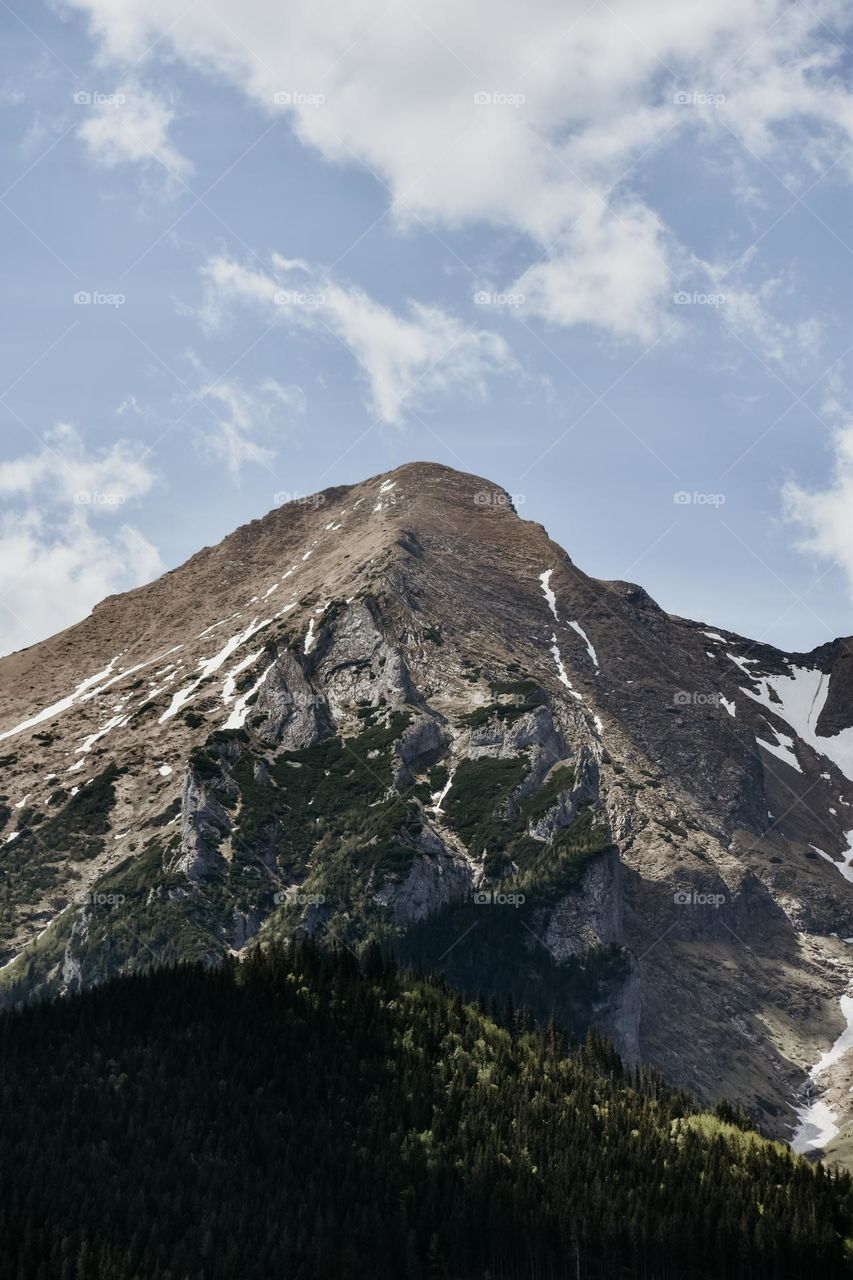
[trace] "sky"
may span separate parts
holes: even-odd
[[[424,459],[486,476],[511,492],[522,517],[540,521],[586,573],[641,582],[666,609],[799,652],[853,631],[852,245],[853,11],[841,0],[592,0],[390,0],[67,0],[0,0],[0,249],[4,287],[0,296],[0,653],[23,648],[83,618],[101,597],[142,584],[283,501]]]

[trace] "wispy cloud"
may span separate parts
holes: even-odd
[[[634,181],[643,159],[678,138],[718,159],[723,149],[740,172],[731,194],[753,205],[756,191],[742,180],[744,158],[775,181],[802,190],[833,162],[845,168],[844,151],[853,136],[853,114],[842,74],[849,17],[841,0],[793,6],[781,0],[613,0],[608,4],[535,0],[525,6],[474,0],[463,7],[441,0],[426,9],[371,0],[354,6],[338,0],[295,8],[230,0],[194,7],[177,22],[166,0],[73,0],[89,16],[104,59],[117,63],[141,56],[152,43],[235,84],[266,112],[286,114],[302,139],[333,163],[364,166],[387,186],[392,211],[399,225],[444,229],[478,222],[520,233],[529,248],[530,267],[513,288],[527,293],[526,313],[560,325],[588,324],[622,338],[646,342],[671,324],[672,279],[682,253],[698,246],[679,244],[649,188]]]
[[[177,150],[170,138],[170,129],[176,114],[168,100],[134,80],[123,81],[115,90],[97,92],[80,89],[75,96],[77,106],[89,112],[77,131],[92,160],[103,167],[112,168],[125,164],[139,164],[161,168],[166,181],[184,179],[193,169],[191,162]]]
[[[828,484],[810,488],[792,479],[784,488],[785,509],[788,519],[799,526],[802,532],[797,544],[801,551],[814,555],[840,568],[846,577],[850,594],[853,599],[853,420],[842,380],[834,375],[829,380],[822,410],[823,417],[834,422],[832,443],[834,459]]]
[[[271,322],[319,333],[341,342],[355,358],[368,385],[370,407],[380,421],[398,426],[405,418],[406,408],[452,392],[485,396],[489,376],[514,368],[514,361],[505,339],[490,331],[467,326],[440,307],[411,302],[406,315],[400,315],[355,286],[344,286],[302,263],[275,255],[267,272],[222,256],[211,259],[204,268],[206,294],[200,317],[209,328],[221,324],[231,308],[238,304],[260,307]]]
[[[128,503],[147,494],[156,479],[132,444],[123,441],[97,453],[87,449],[78,430],[64,423],[48,434],[41,449],[0,465],[0,490],[9,508],[0,524],[0,653],[27,646],[82,618],[103,596],[141,584],[162,572],[163,566],[156,548],[130,524],[118,519]]]

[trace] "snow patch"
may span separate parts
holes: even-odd
[[[226,730],[233,729],[239,729],[243,727],[248,713],[251,701],[258,692],[275,664],[273,661],[266,669],[252,688],[242,697],[238,699],[228,719],[222,727]]]
[[[553,573],[553,568],[540,574],[539,579],[543,593],[555,620],[559,620],[557,615],[556,600],[554,593],[550,586],[550,580]]]
[[[214,630],[228,622],[233,620],[239,616],[239,611],[205,628],[196,638],[198,639],[202,638]]]
[[[437,815],[441,815],[443,811],[443,803],[452,786],[456,770],[456,765],[450,771],[446,784],[442,789],[431,794],[431,808],[433,813]]]
[[[253,664],[263,654],[263,649],[250,654],[232,669],[229,673],[224,683],[222,692],[223,702],[227,705],[231,702],[236,695],[236,688],[237,678],[239,674]]]
[[[78,685],[71,694],[46,708],[32,717],[21,722],[15,727],[0,734],[0,741],[20,733],[70,709],[74,704],[82,699],[83,695],[104,679],[110,676],[120,655],[116,655],[103,670],[87,678]]]
[[[575,690],[570,681],[565,670],[557,642],[556,634],[552,634],[551,652],[554,658],[557,667],[559,679],[568,689],[573,697],[579,701],[583,701],[582,695]]]
[[[577,621],[570,621],[566,624],[573,629],[581,637],[585,644],[590,657],[596,668],[600,667],[599,666],[595,650],[586,633]]]
[[[853,830],[846,833],[848,848],[842,853],[842,860],[839,862],[813,844],[809,846],[817,853],[835,867],[846,880],[853,883]]]
[[[751,665],[757,665],[758,659],[749,659],[737,656],[727,652],[726,656],[741,669],[744,675],[753,680],[757,677],[747,669]]]
[[[774,744],[756,736],[756,743],[801,774],[803,771],[794,752],[794,739],[768,726],[776,736],[778,741]]]
[[[107,735],[113,729],[128,723],[130,716],[117,715],[108,720],[98,731],[86,737],[82,743],[75,748],[75,753],[88,753],[94,744]]]
[[[791,1140],[791,1149],[800,1154],[821,1150],[839,1133],[835,1109],[818,1095],[797,1108],[798,1125]],[[820,1076],[837,1063],[853,1048],[853,995],[843,995],[840,1000],[840,1007],[846,1021],[846,1026],[829,1050],[825,1052],[809,1072],[809,1085],[814,1086]]]
[[[835,764],[853,782],[853,727],[848,728],[831,737],[818,735],[816,728],[828,694],[830,678],[822,671],[793,666],[790,674],[761,677],[758,690],[744,688],[743,692],[778,717],[788,723],[798,737],[815,751]],[[772,699],[771,692],[777,696],[778,702]]]
[[[174,694],[170,705],[159,720],[161,724],[172,718],[191,697],[202,683],[221,668],[231,655],[244,643],[259,631],[273,622],[271,618],[259,622],[255,619],[242,631],[231,637],[222,648],[210,658],[198,660],[199,674],[195,679]]]

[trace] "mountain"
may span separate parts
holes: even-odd
[[[624,1069],[610,1046],[593,1035],[573,1053],[554,1029],[538,1029],[516,1011],[497,1018],[432,978],[396,970],[369,946],[360,964],[344,949],[297,942],[255,951],[245,963],[171,968],[114,979],[95,989],[0,1017],[0,1086],[5,1108],[0,1143],[0,1280],[270,1280],[361,1280],[484,1280],[799,1280],[803,1275],[850,1276],[853,1221],[852,1181],[755,1134],[736,1112],[703,1113],[645,1069]]]
[[[464,991],[522,1003],[581,1037],[591,1025],[611,1038],[626,1061],[647,1063],[710,1105],[725,1097],[742,1102],[765,1133],[845,1159],[853,1154],[853,1000],[847,996],[853,918],[853,641],[840,638],[807,654],[787,654],[715,627],[666,614],[639,585],[591,579],[493,483],[434,464],[416,464],[278,508],[144,588],[105,600],[79,625],[0,662],[0,703],[3,996],[9,1006],[180,959],[216,963],[263,940],[303,934],[359,949],[374,938],[409,963],[439,970]]]

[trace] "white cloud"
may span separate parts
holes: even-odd
[[[175,115],[173,108],[162,98],[131,79],[113,91],[101,93],[79,92],[82,98],[91,98],[91,112],[79,127],[78,133],[93,160],[104,167],[113,168],[126,163],[162,166],[170,179],[181,181],[193,170],[190,161],[178,152],[169,138],[169,130]]]
[[[37,492],[51,501],[88,507],[96,514],[111,515],[127,502],[148,493],[154,482],[154,476],[142,458],[140,449],[126,441],[119,441],[95,456],[88,452],[78,431],[71,424],[59,424],[46,434],[42,448],[37,452],[0,464],[0,495],[33,497]]]
[[[219,324],[228,308],[239,302],[262,307],[269,317],[291,327],[321,332],[338,339],[353,355],[367,380],[371,409],[381,422],[400,425],[407,406],[422,405],[433,397],[455,391],[484,396],[488,376],[515,367],[507,344],[499,335],[482,329],[468,328],[442,308],[411,302],[408,316],[399,315],[357,288],[343,286],[297,262],[275,255],[269,271],[254,270],[224,256],[211,259],[205,267],[206,299],[201,318],[209,327]]]
[[[789,367],[807,363],[818,354],[824,335],[823,325],[814,317],[791,321],[784,319],[778,312],[790,309],[793,290],[792,281],[776,275],[748,288],[741,283],[727,286],[724,278],[719,286],[721,293],[720,313],[724,322],[735,335],[764,359]]]
[[[251,390],[235,380],[209,381],[201,385],[196,394],[199,399],[210,402],[212,411],[205,424],[203,446],[205,453],[211,451],[226,462],[231,476],[237,480],[244,463],[252,463],[269,467],[275,456],[275,450],[258,443],[252,438],[259,429],[276,427],[280,429],[282,419],[304,414],[306,399],[300,387],[293,385],[284,386],[272,378],[267,378]]]
[[[784,486],[783,495],[786,516],[792,522],[799,525],[803,532],[797,543],[799,549],[836,565],[846,576],[850,593],[853,599],[853,419],[849,415],[849,402],[842,380],[836,371],[827,378],[826,391],[821,410],[825,418],[836,423],[833,440],[834,456],[832,473],[825,487],[810,489],[793,480]]]
[[[455,227],[477,220],[522,233],[530,246],[529,308],[560,324],[588,323],[645,342],[669,324],[670,276],[679,248],[663,226],[662,212],[631,190],[632,169],[659,141],[685,134],[711,151],[722,143],[740,160],[748,150],[793,183],[811,181],[853,135],[853,113],[841,80],[843,45],[832,33],[848,27],[843,0],[819,0],[800,6],[776,0],[620,0],[590,5],[587,0],[468,0],[432,0],[428,8],[376,0],[330,0],[298,6],[228,0],[192,7],[175,23],[173,0],[72,0],[89,18],[103,57],[119,64],[140,56],[156,40],[193,67],[218,74],[237,85],[267,112],[287,112],[298,135],[330,161],[368,166],[386,185],[399,223]]]
[[[618,217],[596,211],[578,222],[557,250],[527,270],[515,286],[525,300],[521,311],[524,315],[531,311],[555,325],[569,325],[587,322],[622,338],[634,337],[649,343],[660,335],[664,312],[673,294],[672,271],[665,232],[656,215],[646,208],[634,206],[621,212]]]
[[[0,523],[0,654],[25,647],[81,619],[103,596],[139,585],[163,571],[156,548],[129,524],[123,523],[109,535],[96,526],[96,516],[110,516],[116,519],[127,501],[145,495],[155,479],[132,446],[122,441],[96,455],[89,454],[75,428],[63,424],[50,433],[39,452],[0,464],[0,492],[15,509],[9,510]]]

